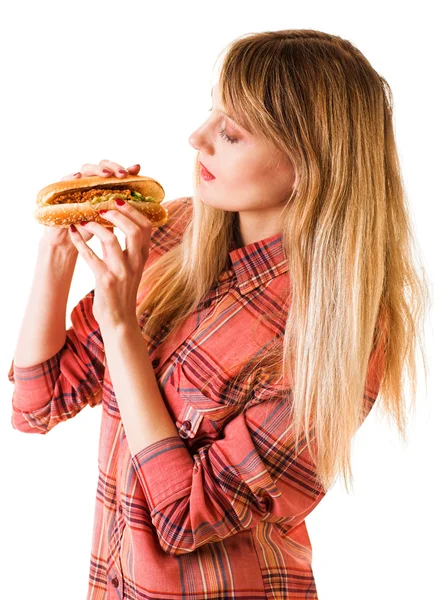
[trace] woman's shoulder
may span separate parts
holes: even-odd
[[[167,222],[163,225],[152,230],[151,243],[151,247],[150,252],[154,251],[160,254],[166,253],[181,241],[184,231],[191,218],[193,210],[193,206],[192,197],[182,197],[162,202],[168,214]]]

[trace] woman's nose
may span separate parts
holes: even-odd
[[[188,141],[191,146],[196,150],[201,151],[209,151],[209,144],[206,135],[202,132],[200,127],[198,130],[196,130],[189,136]]]
[[[194,132],[189,136],[188,140],[189,144],[194,148],[197,149],[196,146],[195,132]]]

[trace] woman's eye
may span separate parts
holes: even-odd
[[[228,136],[224,128],[219,133],[221,137],[232,144],[237,142],[239,141],[235,138]],[[209,111],[210,113],[213,109],[213,107],[209,109]]]
[[[220,134],[222,138],[231,143],[235,143],[239,141],[238,140],[227,135],[225,130],[223,129],[218,133]]]

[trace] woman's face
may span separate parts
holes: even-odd
[[[240,223],[244,217],[252,223],[256,221],[261,230],[261,222],[272,222],[281,211],[292,189],[295,177],[293,168],[286,156],[264,139],[249,133],[222,113],[224,109],[220,104],[219,83],[212,90],[213,105],[209,118],[189,137],[189,142],[199,153],[198,159],[216,178],[206,182],[201,176],[197,192],[204,203],[228,211],[240,212]]]

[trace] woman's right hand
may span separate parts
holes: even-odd
[[[81,168],[79,172],[66,175],[59,181],[74,179],[79,179],[90,176],[98,176],[106,178],[113,176],[117,177],[124,178],[128,175],[137,175],[140,170],[140,164],[134,165],[126,169],[117,163],[107,160],[102,160],[97,164],[84,164]],[[68,247],[77,250],[71,240],[68,229],[64,227],[44,226],[44,234],[43,238],[45,242],[59,246],[64,244]],[[78,231],[85,241],[90,240],[94,234],[85,230],[81,226]],[[113,225],[106,228],[113,230]]]

